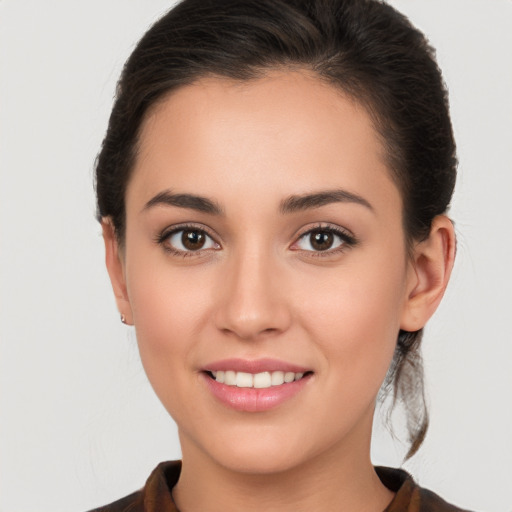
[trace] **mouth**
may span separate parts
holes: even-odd
[[[293,397],[301,396],[310,386],[314,372],[306,367],[282,360],[270,358],[264,358],[253,360],[235,358],[221,360],[210,363],[201,369],[202,380],[215,399],[231,409],[246,412],[262,412],[272,410],[293,399]]]
[[[312,371],[301,372],[283,371],[265,371],[257,373],[253,373],[231,370],[212,370],[205,372],[210,378],[221,384],[232,387],[243,388],[263,389],[280,386],[298,381],[307,377],[313,373]]]

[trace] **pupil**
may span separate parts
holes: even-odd
[[[205,242],[205,238],[204,234],[198,231],[184,231],[182,237],[182,242],[185,247],[190,250],[198,250],[203,246]]]
[[[333,234],[329,232],[322,231],[318,231],[311,234],[311,244],[314,249],[321,251],[327,250],[332,247],[333,241]]]

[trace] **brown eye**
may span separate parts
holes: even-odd
[[[303,234],[292,247],[296,250],[298,249],[302,251],[314,253],[322,253],[320,252],[332,253],[336,252],[336,249],[342,249],[346,246],[354,246],[357,242],[353,236],[340,229],[332,227],[318,227]]]
[[[195,230],[183,230],[181,240],[182,243],[185,248],[192,251],[201,249],[204,245],[206,240],[206,236],[203,232]]]
[[[202,250],[213,249],[219,249],[220,247],[205,231],[191,227],[178,229],[167,235],[162,236],[161,242],[171,250],[180,253],[187,253],[198,252]]]
[[[309,234],[310,242],[312,248],[317,251],[324,251],[332,248],[334,240],[334,236],[332,232],[324,231],[314,231]]]

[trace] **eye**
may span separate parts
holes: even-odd
[[[160,240],[166,247],[169,250],[176,253],[185,253],[197,252],[201,250],[214,249],[218,249],[220,248],[219,244],[212,239],[205,231],[194,227],[186,227],[182,228],[176,229],[162,236]]]
[[[356,243],[354,237],[338,229],[324,227],[320,227],[308,231],[301,236],[292,248],[304,251],[315,252],[334,252],[338,249],[342,248],[346,245],[353,245]]]

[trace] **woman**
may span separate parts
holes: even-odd
[[[112,2],[38,2],[0,2],[1,71],[0,174],[0,250],[2,262],[0,324],[1,357],[0,510],[52,511],[87,510],[110,502],[141,487],[159,461],[180,459],[174,423],[153,394],[140,366],[134,329],[120,324],[103,261],[104,250],[100,224],[93,221],[91,168],[107,124],[116,75],[139,37],[172,2]],[[512,481],[512,418],[510,404],[512,347],[511,340],[512,281],[509,198],[512,159],[510,154],[512,69],[505,64],[512,59],[512,2],[406,2],[390,0],[426,33],[435,47],[449,88],[460,171],[450,213],[457,223],[457,262],[441,306],[428,324],[423,343],[430,422],[424,445],[405,465],[417,482],[464,508],[483,510],[512,510],[508,484]],[[378,413],[371,455],[374,464],[399,467],[406,452],[382,430]]]
[[[394,402],[403,401],[407,410],[411,457],[422,443],[428,424],[423,398],[419,347],[423,328],[443,297],[454,261],[456,235],[446,214],[455,182],[456,157],[445,89],[430,46],[405,18],[381,2],[356,0],[211,2],[185,0],[155,24],[142,39],[125,66],[96,169],[98,212],[105,242],[107,265],[122,322],[135,327],[142,361],[155,392],[178,425],[183,463],[163,463],[152,473],[144,489],[99,511],[320,510],[417,511],[460,510],[420,487],[403,471],[373,467],[369,456],[373,415],[379,391],[391,389]]]
[[[425,39],[391,8],[376,2],[347,1],[310,3],[240,2],[212,5],[191,1],[180,4],[150,29],[127,62],[97,167],[98,210],[104,233],[108,268],[122,321],[135,327],[143,364],[157,395],[178,424],[184,463],[159,466],[143,491],[109,507],[113,510],[135,507],[144,511],[155,500],[159,510],[234,510],[240,508],[346,510],[404,510],[418,498],[424,510],[454,510],[398,472],[373,469],[368,456],[375,400],[390,368],[386,384],[394,386],[394,396],[410,405],[411,456],[420,445],[427,427],[426,413],[415,406],[422,397],[418,350],[422,328],[441,300],[453,263],[455,248],[453,225],[445,215],[455,182],[455,150],[441,77]]]

